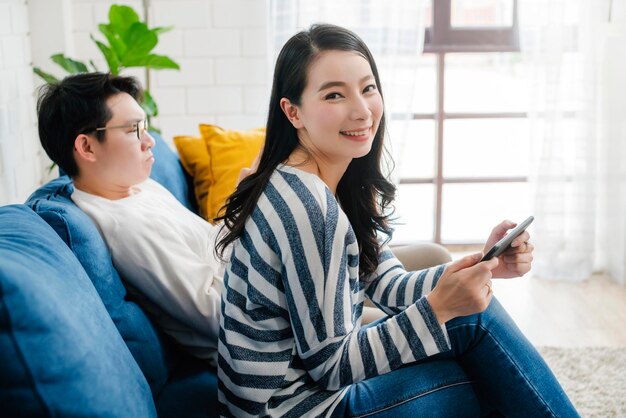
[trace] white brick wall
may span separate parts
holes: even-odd
[[[39,144],[35,121],[35,102],[33,96],[34,85],[32,71],[27,3],[23,0],[1,0],[0,5],[0,205],[12,203],[22,203],[35,189],[42,182],[42,178],[46,173],[43,167],[49,163]]]
[[[213,23],[216,28],[236,28],[240,29],[255,28],[265,28],[267,24],[269,7],[267,1],[263,0],[213,0]]]
[[[152,25],[175,26],[173,31],[163,35],[157,51],[172,56],[181,66],[181,72],[159,71],[152,74],[152,89],[161,109],[158,124],[169,141],[173,136],[183,134],[198,135],[197,123],[209,123],[218,124],[228,129],[245,129],[264,126],[266,116],[266,103],[270,96],[258,92],[269,92],[271,80],[268,74],[269,63],[267,46],[265,42],[268,16],[268,0],[191,0],[187,1],[153,0],[151,8]],[[171,105],[164,102],[172,100],[176,103]]]
[[[214,30],[197,29],[193,30],[186,30],[184,33],[184,55],[188,57],[237,57],[241,55],[241,48],[240,31],[235,29],[226,29]]]
[[[156,123],[170,144],[174,135],[198,135],[198,123],[218,124],[228,129],[245,129],[264,126],[271,79],[267,45],[268,0],[150,0],[149,26],[174,26],[174,30],[161,36],[155,53],[172,56],[181,66],[181,71],[153,71],[151,75],[151,90],[160,107],[160,115]],[[101,39],[96,24],[107,22],[110,4],[130,4],[143,19],[143,3],[139,0],[0,0],[0,204],[23,202],[36,187],[57,174],[46,171],[50,163],[39,144],[36,123],[34,88],[42,82],[32,74],[33,64],[60,76],[64,73],[47,59],[51,54],[60,52],[82,61],[93,59],[100,70],[107,70],[107,65],[90,37],[90,33]],[[125,74],[137,76],[145,85],[145,75],[143,69],[129,69]],[[41,20],[53,19],[57,25],[41,25]]]
[[[170,142],[175,135],[199,135],[197,124],[202,123],[217,123],[228,129],[245,129],[264,126],[271,79],[266,41],[269,0],[151,0],[149,10],[149,26],[174,26],[174,30],[161,35],[155,52],[170,56],[180,64],[181,71],[165,70],[151,72],[151,90],[159,106],[160,115],[155,124],[162,129],[163,137]],[[105,69],[106,65],[89,37],[90,32],[99,37],[97,24],[108,21],[107,13],[111,3],[130,5],[143,17],[141,1],[87,0],[71,0],[74,26],[73,36],[77,59],[94,59],[99,68]],[[145,77],[142,72],[126,71],[136,76],[145,84]]]
[[[178,29],[184,30],[197,28],[202,29],[212,27],[206,24],[211,18],[212,1],[204,0],[156,0],[152,2],[154,20],[152,20],[154,25],[161,26],[174,26]]]

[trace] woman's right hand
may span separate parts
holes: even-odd
[[[433,290],[427,297],[428,301],[440,325],[458,316],[465,316],[481,312],[487,308],[492,297],[491,285],[492,271],[498,264],[498,259],[494,258],[481,263],[482,253],[477,253],[462,258],[448,265]]]

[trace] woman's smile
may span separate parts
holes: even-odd
[[[344,136],[348,139],[360,142],[367,141],[370,137],[372,133],[371,130],[371,126],[369,127],[357,130],[344,131],[340,131],[340,134]]]

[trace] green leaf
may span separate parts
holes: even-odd
[[[140,105],[143,109],[148,117],[153,117],[158,116],[158,107],[156,103],[148,90],[144,90],[144,95],[143,100]]]
[[[124,41],[118,33],[114,32],[114,27],[111,25],[99,24],[98,27],[101,33],[105,36],[109,43],[111,50],[116,54],[118,58],[124,56],[127,50],[127,47]]]
[[[99,70],[92,59],[91,61],[90,59],[89,63],[94,70],[95,72],[99,72]]]
[[[55,54],[50,57],[52,61],[60,66],[70,74],[84,73],[89,72],[85,64],[81,62],[72,59],[68,57],[61,53]]]
[[[118,34],[122,39],[126,39],[126,34],[130,28],[134,23],[139,22],[139,18],[137,14],[131,7],[127,6],[116,5],[112,5],[109,11],[109,17],[110,23],[113,32]]]
[[[150,30],[157,36],[163,33],[165,33],[170,31],[175,27],[171,26],[167,26],[169,27],[156,27]]]
[[[50,175],[55,167],[57,166],[55,162],[51,162],[50,167],[49,165],[47,174]]]
[[[101,42],[96,40],[92,35],[91,38],[96,44],[100,50],[103,54],[106,60],[109,67],[110,72],[115,75],[119,74],[120,63],[118,58],[112,50],[107,46]]]
[[[151,54],[144,57],[138,58],[129,62],[124,63],[126,67],[147,67],[153,69],[180,69],[179,65],[169,57],[155,54]]]
[[[146,25],[142,23],[134,23],[128,32],[127,41],[127,45],[128,49],[122,58],[122,62],[125,63],[131,62],[146,56],[158,43],[158,37],[148,29]]]
[[[45,72],[38,67],[33,67],[33,72],[43,79],[46,83],[51,84],[56,84],[60,81],[56,77],[50,74]]]

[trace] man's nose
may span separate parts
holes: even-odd
[[[151,149],[155,144],[155,140],[149,133],[147,129],[143,131],[142,136],[142,148],[145,150]]]

